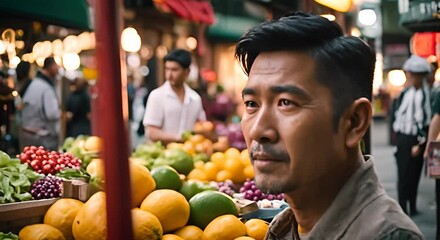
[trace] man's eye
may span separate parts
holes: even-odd
[[[245,101],[244,103],[247,109],[248,108],[255,108],[259,106],[255,103],[257,102],[251,101]]]
[[[289,100],[285,99],[281,99],[279,102],[279,105],[282,106],[287,106],[296,105],[295,103]]]

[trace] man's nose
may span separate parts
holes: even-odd
[[[250,131],[250,136],[252,140],[259,142],[276,142],[278,139],[278,133],[276,127],[276,122],[277,122],[275,114],[271,108],[266,107],[262,107],[258,112],[252,124]]]

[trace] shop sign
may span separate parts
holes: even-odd
[[[400,23],[408,28],[413,31],[437,31],[440,27],[440,0],[399,0],[398,3],[400,16]]]

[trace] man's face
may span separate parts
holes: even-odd
[[[57,76],[59,70],[59,66],[55,63],[53,63],[53,65],[52,63],[48,69],[48,72],[52,78],[56,77],[56,74]]]
[[[247,84],[243,92],[243,101],[245,105],[245,110],[242,120],[242,127],[247,146],[250,151],[252,162],[255,172],[256,185],[265,192],[276,193],[287,193],[313,186],[318,186],[323,181],[331,181],[333,175],[344,170],[339,159],[344,159],[344,138],[341,133],[336,133],[333,129],[333,120],[332,95],[329,89],[317,82],[315,78],[315,63],[306,53],[298,52],[270,52],[259,54],[252,66]]]
[[[186,79],[189,73],[189,69],[187,69],[183,68],[180,64],[174,61],[166,61],[165,64],[165,78],[170,82],[171,86],[175,86],[179,87],[182,86]]]

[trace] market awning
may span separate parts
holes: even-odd
[[[216,19],[217,19],[216,23],[208,28],[207,33],[208,37],[210,37],[212,41],[224,41],[235,42],[245,33],[251,28],[261,23],[261,21],[254,19],[250,18],[233,16],[218,14],[216,14]]]
[[[212,6],[209,1],[199,0],[153,0],[154,4],[155,4],[156,8],[164,12],[172,13],[179,17],[193,22],[204,23],[211,25],[215,22],[215,17],[214,12]]]
[[[8,0],[2,0],[0,3],[0,13],[4,16],[10,16],[39,21],[55,25],[84,30],[91,30],[92,27],[89,10],[89,6],[86,0]]]

